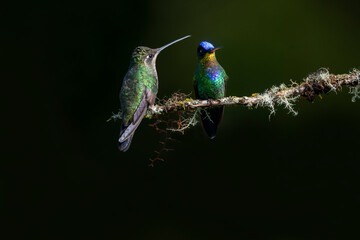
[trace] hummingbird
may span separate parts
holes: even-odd
[[[228,77],[225,71],[222,67],[218,62],[215,55],[216,50],[220,49],[220,47],[215,47],[209,42],[204,41],[200,43],[197,49],[198,63],[195,73],[194,78],[194,86],[196,98],[204,100],[209,99],[216,99],[225,97],[226,91],[226,84]],[[210,107],[205,110],[201,111],[200,115],[203,127],[209,138],[211,139],[215,138],[218,127],[223,115],[224,109],[224,105],[219,107]]]
[[[129,149],[135,131],[141,122],[147,111],[148,107],[154,104],[155,102],[158,91],[158,77],[156,69],[156,60],[159,53],[166,48],[173,44],[191,36],[189,35],[182,38],[178,39],[159,48],[152,49],[144,46],[139,46],[135,48],[132,54],[128,71],[124,77],[119,96],[122,110],[121,117],[122,119],[120,131],[120,136],[118,142],[118,146],[119,150],[124,152]]]

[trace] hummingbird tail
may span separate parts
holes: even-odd
[[[200,112],[203,127],[209,138],[211,139],[215,138],[217,130],[217,128],[219,125],[223,115],[224,110],[224,106],[220,106],[222,107],[215,107],[207,108],[206,110],[202,110],[201,113]]]
[[[124,124],[124,122],[121,126],[120,136],[118,141],[119,143],[119,150],[122,151],[126,151],[130,147],[131,141],[135,132],[145,115],[148,108],[148,103],[146,97],[144,96],[135,113],[131,122]]]
[[[129,148],[131,144],[133,136],[135,135],[133,134],[123,142],[118,142],[118,149],[123,152],[126,152]]]
[[[129,149],[136,129],[141,121],[140,121],[134,126],[133,124],[127,125],[122,125],[121,128],[120,135],[118,143],[118,149],[123,152],[125,152]],[[126,136],[124,139],[124,135],[126,134]],[[129,132],[130,131],[132,132]]]

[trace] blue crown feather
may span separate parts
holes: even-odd
[[[211,49],[212,49],[216,48],[209,42],[204,41],[200,43],[201,48],[202,47],[207,51]]]

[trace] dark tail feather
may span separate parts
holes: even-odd
[[[201,114],[201,118],[203,126],[205,131],[209,137],[211,139],[215,138],[217,130],[218,125],[219,125],[223,115],[224,107],[225,106],[220,106],[222,107],[213,107],[205,109],[202,110],[200,116]]]
[[[123,142],[118,142],[118,149],[121,151],[126,152],[129,148],[131,144],[133,136],[135,135],[133,133],[130,137]]]
[[[121,126],[120,135],[119,133],[118,149],[123,152],[126,152],[130,147],[132,141],[133,135],[134,137],[134,132],[128,136],[126,140],[120,142],[121,137],[122,137],[125,132],[129,127],[129,124],[126,125],[122,124]]]

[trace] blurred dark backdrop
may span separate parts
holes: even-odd
[[[144,120],[137,132],[130,150],[122,154],[116,149],[120,124],[106,121],[119,107],[118,93],[133,49],[139,45],[157,47],[188,34],[194,36],[169,48],[160,55],[157,62],[160,85],[159,98],[165,97],[178,90],[187,93],[192,92],[192,78],[196,63],[196,48],[200,41],[205,40],[224,47],[216,56],[229,75],[228,95],[248,95],[292,79],[298,81],[321,67],[329,67],[332,73],[345,73],[360,65],[359,2],[341,1],[150,1],[143,3],[135,1],[108,1],[91,2],[3,3],[0,9],[1,17],[2,93],[3,146],[1,185],[1,213],[4,239],[171,239],[347,239],[359,237],[360,191],[359,132],[360,102],[353,103],[346,87],[339,94],[332,93],[313,103],[302,100],[296,105],[299,115],[295,117],[280,109],[269,121],[267,109],[249,110],[243,107],[227,107],[217,138],[211,141],[205,137],[200,125],[191,129],[184,135],[174,135],[178,141],[172,145],[175,150],[164,155],[166,161],[151,169],[148,164],[161,137],[148,125],[152,120]]]

